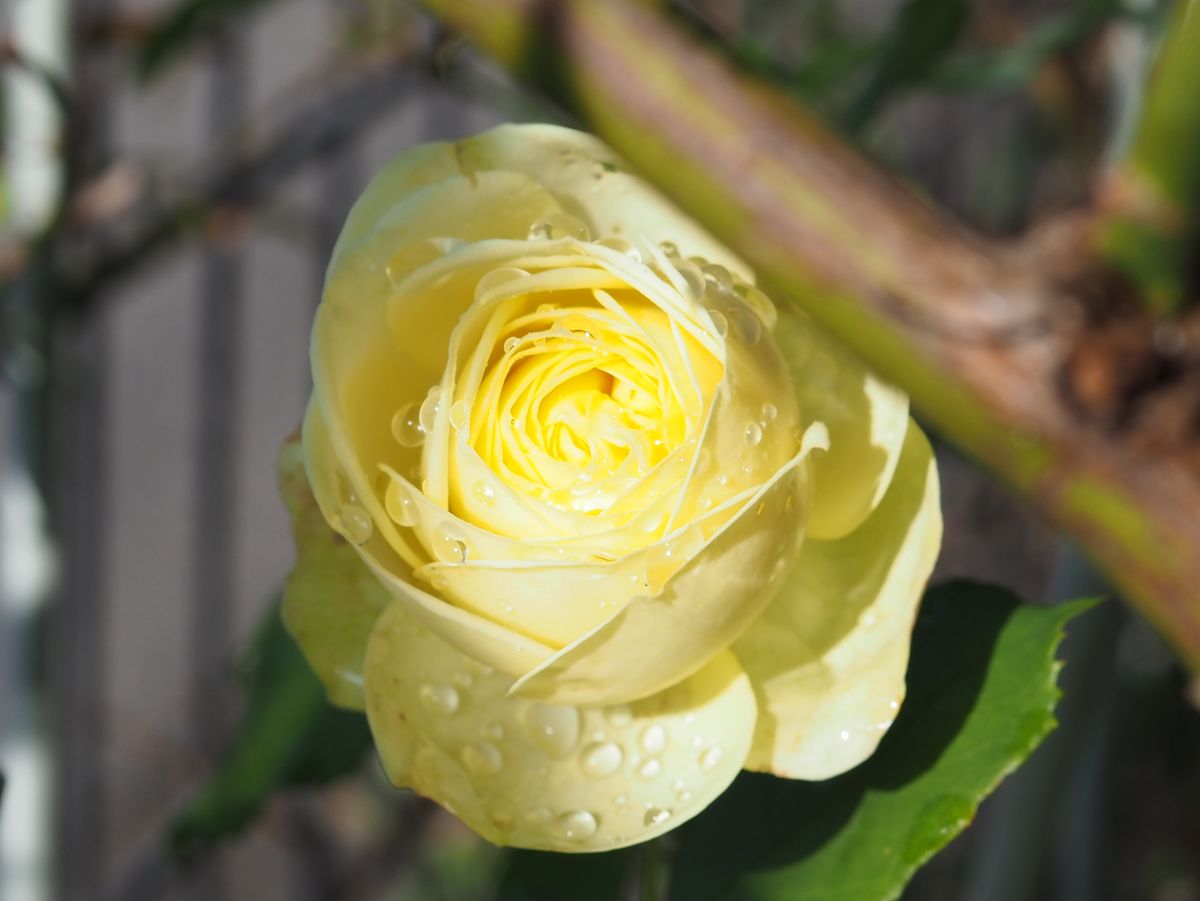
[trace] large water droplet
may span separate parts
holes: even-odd
[[[461,399],[456,401],[451,405],[449,417],[452,428],[460,431],[467,427],[469,416],[469,406],[466,401]]]
[[[598,828],[598,822],[595,816],[587,811],[580,810],[566,813],[561,816],[558,821],[559,830],[565,838],[579,840],[585,839],[594,835]]]
[[[422,686],[419,693],[420,699],[425,708],[434,714],[449,715],[456,712],[460,703],[458,691],[451,685],[444,683],[429,683]]]
[[[484,275],[477,284],[474,295],[476,302],[484,297],[487,293],[500,286],[529,276],[528,271],[514,267],[505,267],[493,270]]]
[[[451,520],[447,520],[440,525],[434,534],[433,543],[434,555],[443,562],[455,564],[465,563],[468,555],[465,533],[457,523]]]
[[[663,254],[668,257],[676,257],[680,256],[679,249],[675,243],[670,241],[663,241],[659,243],[659,247]]]
[[[421,428],[426,435],[432,434],[435,422],[441,406],[441,386],[432,386],[421,405],[419,413],[419,423]]]
[[[461,758],[468,771],[477,776],[486,776],[493,775],[501,770],[503,763],[503,759],[499,750],[489,742],[481,742],[463,747],[461,754]]]
[[[701,270],[704,274],[707,281],[713,289],[721,293],[731,293],[733,289],[733,282],[730,272],[725,267],[718,264],[707,263],[701,266]]]
[[[724,314],[715,308],[709,308],[707,312],[712,321],[714,330],[718,337],[725,338],[728,333],[728,321]]]
[[[751,422],[746,425],[745,432],[745,437],[746,443],[752,447],[756,446],[761,442],[763,435],[762,427],[757,422]]]
[[[738,310],[737,319],[738,327],[745,342],[752,345],[759,341],[762,331],[762,322],[756,314],[749,309],[743,308]]]
[[[698,301],[704,296],[705,286],[705,280],[703,274],[697,265],[689,260],[674,260],[674,265],[686,284],[688,293],[691,299]]]
[[[504,341],[503,348],[505,352],[510,354],[515,351],[521,342],[521,339],[515,336],[510,336]]]
[[[579,742],[580,732],[580,716],[578,710],[573,707],[532,702],[525,710],[522,718],[523,724],[531,738],[544,752],[553,757],[564,757],[573,752]]]
[[[407,527],[412,526],[417,521],[417,512],[416,503],[404,485],[393,478],[385,491],[385,509],[389,517],[400,526]]]
[[[565,213],[555,213],[532,225],[527,236],[532,240],[556,240],[566,238],[572,238],[582,241],[588,241],[590,237],[590,232],[586,224],[576,218]]]
[[[471,491],[473,497],[480,502],[488,506],[494,505],[496,500],[496,495],[494,490],[490,484],[483,479],[479,479],[473,483]]]
[[[340,508],[339,513],[340,530],[347,540],[356,545],[361,545],[370,539],[373,531],[373,525],[369,515],[365,510],[355,504],[345,504]]]
[[[657,753],[661,751],[666,747],[667,739],[667,735],[666,731],[662,725],[657,723],[647,726],[642,732],[640,738],[641,747],[648,753]]]
[[[654,807],[652,807],[646,810],[643,819],[644,825],[649,826],[658,825],[666,821],[671,815],[670,810]]]
[[[602,778],[613,774],[618,771],[623,761],[624,754],[620,746],[613,742],[596,742],[585,747],[581,755],[581,768],[585,775],[591,778]]]
[[[421,426],[419,415],[419,406],[414,402],[409,402],[400,408],[394,415],[391,421],[391,431],[394,438],[401,446],[408,448],[419,447],[423,441],[425,433]]]

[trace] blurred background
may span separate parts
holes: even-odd
[[[307,335],[331,246],[347,210],[373,171],[402,148],[515,120],[566,121],[402,0],[6,0],[0,49],[3,72],[0,274],[3,281],[0,435],[0,897],[6,901],[208,899],[493,899],[504,858],[434,807],[387,788],[374,760],[324,788],[284,792],[240,835],[175,861],[164,842],[173,820],[223,758],[242,709],[243,650],[275,598],[294,556],[273,461],[308,397]],[[1156,2],[1101,0],[909,0],[716,0],[672,5],[682,25],[722,43],[735,61],[785,86],[863,147],[984,233],[1006,236],[1086,198],[1097,163],[1119,145],[1164,12]],[[1112,603],[1069,635],[1060,729],[982,809],[975,824],[915,879],[906,899],[1024,899],[1200,899],[1200,722],[1183,673],[1147,626]],[[955,575],[999,582],[1040,603],[1106,591],[1079,556],[995,482],[942,446],[946,539],[936,581]]]

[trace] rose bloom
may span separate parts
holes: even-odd
[[[644,841],[697,815],[745,768],[816,781],[841,773],[869,756],[898,712],[915,609],[940,545],[938,478],[927,440],[909,418],[907,397],[877,380],[797,311],[772,305],[744,263],[628,170],[621,160],[591,136],[553,126],[506,126],[463,141],[421,146],[402,153],[377,175],[352,210],[334,252],[312,336],[313,391],[298,443],[286,447],[280,467],[300,552],[284,603],[287,622],[336,704],[365,710],[388,777],[440,803],[493,843],[561,851],[599,851]]]

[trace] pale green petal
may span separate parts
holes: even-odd
[[[842,773],[869,757],[896,715],[905,690],[904,679],[915,612],[939,548],[942,530],[937,469],[927,440],[915,424],[909,428],[904,450],[887,496],[862,526],[850,535],[835,541],[808,541],[772,604],[732,647],[752,679],[759,702],[760,717],[747,767],[793,778],[820,780]]]
[[[283,603],[283,615],[288,628],[326,688],[332,703],[363,710],[362,676],[368,639],[378,616],[390,600],[383,586],[363,567],[352,546],[331,529],[315,503],[305,476],[299,441],[291,440],[283,448],[278,463],[280,489],[290,511],[298,561],[287,581]]]
[[[692,677],[636,704],[607,709],[555,706],[507,696],[511,680],[463,656],[393,604],[381,618],[370,641],[366,674],[367,713],[386,772],[393,783],[434,799],[490,841],[499,844],[564,852],[602,851],[644,841],[677,826],[701,811],[729,785],[743,764],[753,730],[756,703],[749,682],[730,653],[722,653]]]
[[[873,376],[850,352],[818,330],[803,314],[783,306],[773,334],[791,370],[804,422],[825,422],[830,434],[830,452],[813,459],[814,498],[807,532],[812,538],[833,539],[850,533],[869,515],[886,494],[904,443],[909,421],[907,395]]]
[[[806,471],[804,459],[811,447],[820,446],[821,435],[813,435],[792,464],[782,469],[705,547],[667,583],[659,596],[634,598],[618,615],[554,656],[517,682],[513,690],[522,696],[571,703],[613,703],[635,699],[658,691],[694,671],[731,642],[756,619],[776,592],[801,540]]]
[[[747,265],[649,184],[629,173],[627,164],[594,136],[558,126],[542,124],[507,124],[456,143],[459,161],[466,171],[506,170],[531,176],[553,193],[566,211],[586,223],[593,239],[616,237],[631,241],[673,242],[684,257],[696,255],[723,266],[750,282],[754,276]]]

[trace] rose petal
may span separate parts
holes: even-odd
[[[937,554],[942,530],[937,469],[927,440],[916,425],[910,426],[901,459],[885,499],[855,532],[835,541],[807,541],[796,563],[765,613],[732,646],[754,684],[760,711],[755,742],[746,767],[792,778],[820,780],[842,773],[869,757],[896,715],[903,691],[914,614]]]
[[[830,452],[814,459],[813,504],[808,528],[811,538],[834,539],[852,532],[884,498],[902,450],[909,421],[907,395],[876,378],[846,349],[826,337],[802,313],[781,307],[774,335],[791,370],[803,422],[820,421],[827,425],[830,435]]]
[[[603,851],[644,841],[670,829],[700,812],[733,781],[746,755],[755,717],[754,696],[732,654],[722,653],[692,677],[634,705],[605,709],[549,705],[506,696],[511,680],[473,663],[393,605],[380,619],[369,645],[366,675],[367,713],[384,766],[391,782],[433,798],[490,841],[498,844],[565,852]]]
[[[617,703],[649,695],[691,673],[741,634],[769,603],[795,553],[802,534],[807,452],[823,442],[823,430],[815,426],[799,455],[756,494],[710,543],[672,578],[659,596],[633,599],[616,617],[562,650],[522,678],[512,688],[521,696],[573,703]]]

